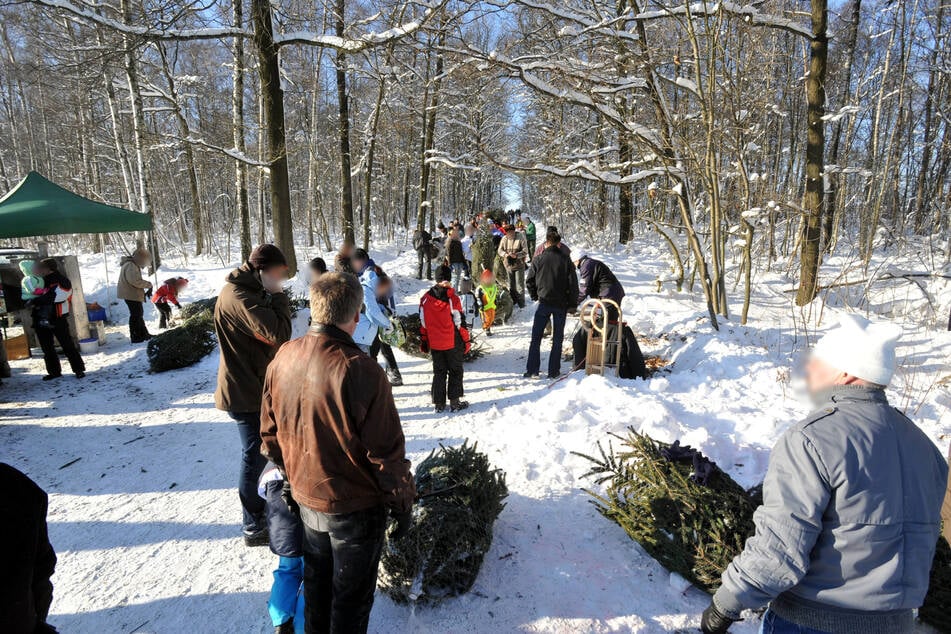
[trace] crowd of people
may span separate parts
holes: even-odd
[[[291,341],[291,306],[284,289],[289,267],[283,253],[273,245],[261,245],[227,277],[214,312],[220,355],[215,405],[234,419],[240,440],[238,489],[244,543],[251,547],[268,545],[278,558],[268,609],[275,632],[359,634],[368,630],[381,554],[387,538],[397,543],[412,525],[415,485],[392,387],[403,384],[387,335],[393,331],[393,282],[365,251],[346,242],[335,257],[333,272],[320,257],[309,262],[311,326],[304,336]],[[905,633],[913,630],[913,610],[922,604],[940,526],[940,509],[948,479],[948,466],[929,438],[888,402],[884,391],[895,371],[898,329],[851,315],[816,344],[805,371],[815,412],[789,428],[774,448],[764,486],[764,505],[755,513],[756,532],[723,575],[723,582],[701,620],[705,634],[724,634],[745,610],[769,606],[761,626],[767,634]],[[501,285],[490,267],[475,270],[471,247],[479,232],[498,233],[494,246],[512,296],[536,302],[524,377],[532,379],[541,373],[541,344],[546,328],[552,328],[547,377],[559,377],[566,320],[587,297],[620,304],[626,291],[607,265],[579,249],[572,252],[555,227],[547,227],[542,245],[534,246],[527,227],[478,220],[445,228],[445,258],[419,302],[421,349],[432,358],[432,399],[436,412],[465,410],[463,360],[471,339],[461,294],[476,296],[484,332],[491,335]],[[34,320],[49,322],[47,340],[61,336],[62,305],[70,284],[48,260],[24,269],[23,294],[34,304]],[[56,561],[42,528],[34,528],[34,569],[40,571],[29,605],[16,604],[25,632],[42,631],[49,605],[48,578]],[[143,303],[148,285],[139,274],[147,259],[132,256],[124,273],[132,333],[144,337],[135,303]],[[176,277],[163,284],[162,301],[175,303],[184,281]],[[45,514],[45,494],[20,481],[37,513]],[[420,279],[434,253],[417,247]],[[78,377],[82,374],[81,358],[67,355]],[[418,232],[414,244],[434,240]],[[621,326],[619,311],[605,317]],[[47,364],[50,377],[59,376],[59,368]],[[387,371],[375,360],[383,351]],[[21,476],[0,471],[0,476],[15,480]],[[585,342],[575,341],[576,358]]]

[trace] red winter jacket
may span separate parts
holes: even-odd
[[[421,334],[422,341],[428,341],[431,350],[440,351],[452,350],[456,345],[455,333],[462,325],[463,308],[459,298],[451,287],[436,285],[424,295],[420,302]]]
[[[180,307],[177,297],[178,292],[177,285],[166,283],[160,286],[153,296],[152,300],[154,304],[165,303],[171,303],[178,307]]]

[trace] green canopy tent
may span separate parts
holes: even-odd
[[[152,231],[152,215],[138,213],[91,200],[73,193],[51,182],[36,172],[30,172],[18,185],[0,199],[0,238],[10,238],[80,233],[106,233],[124,231]]]
[[[32,170],[20,183],[0,199],[0,239],[83,233],[90,234],[129,231],[153,231],[152,215],[139,213],[84,198],[59,186]],[[106,269],[106,281],[108,289],[108,266],[104,252],[103,259]],[[79,311],[85,323],[85,309]],[[88,337],[88,325],[84,327]]]

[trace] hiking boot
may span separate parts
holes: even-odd
[[[555,379],[560,378],[561,374],[559,373],[554,374],[549,372],[547,376],[548,376],[549,379]]]
[[[527,379],[535,379],[539,378],[539,373],[537,373],[525,372],[522,376]]]
[[[245,529],[243,532],[245,546],[250,547],[269,546],[269,533],[267,527],[255,530],[253,529]]]
[[[293,617],[291,619],[282,624],[275,627],[275,634],[294,634],[295,630]]]
[[[42,377],[43,382],[44,381],[49,381],[57,379],[61,377],[63,375],[59,374],[55,374],[57,375],[46,375]]]
[[[387,375],[392,387],[396,387],[403,386],[404,384],[400,371],[396,369],[392,370],[388,370]]]
[[[486,329],[485,332],[486,336],[490,337],[493,336],[491,329]]]
[[[438,404],[434,406],[434,409],[436,413],[440,413],[444,412],[446,408],[446,404],[438,405]]]
[[[455,412],[467,409],[469,407],[469,403],[466,401],[458,399],[453,399],[451,402],[451,412]]]
[[[79,371],[75,373],[75,375],[77,379],[81,379],[85,377],[86,375],[85,371]]]

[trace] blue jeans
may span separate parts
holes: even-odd
[[[765,614],[761,623],[760,634],[828,634],[821,631],[795,624],[784,619],[775,614],[772,610],[768,610]]]
[[[454,263],[451,265],[452,271],[452,285],[454,290],[458,293],[461,287],[461,281],[467,274],[466,263]]]
[[[279,567],[273,571],[274,578],[268,605],[268,609],[274,628],[283,624],[294,618],[295,632],[304,632],[304,596],[302,587],[304,575],[304,558],[300,557],[279,557]]]
[[[242,526],[244,531],[253,533],[266,528],[266,502],[258,493],[258,481],[267,463],[267,459],[261,455],[260,416],[259,411],[251,413],[229,413],[230,417],[236,421],[240,439],[242,456],[238,487],[239,497],[242,505],[243,519]]]
[[[535,312],[527,363],[527,373],[537,375],[540,371],[540,352],[541,342],[547,324],[550,318],[553,324],[551,352],[549,356],[548,375],[553,378],[560,376],[561,361],[564,333],[567,315],[567,309],[557,307],[540,302]]]

